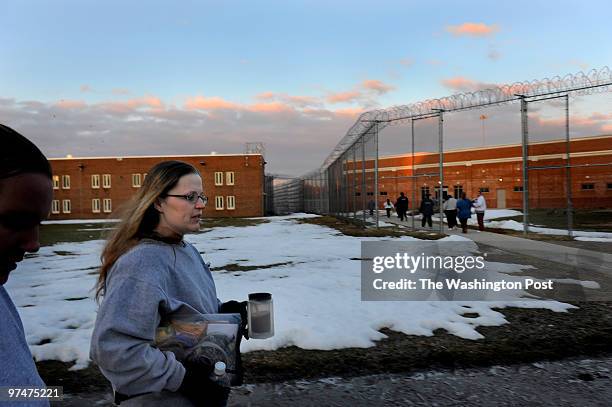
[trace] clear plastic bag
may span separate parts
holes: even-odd
[[[242,368],[240,360],[241,319],[239,314],[193,314],[188,316],[175,316],[171,319],[162,323],[156,330],[155,346],[161,350],[173,352],[178,360],[198,363],[207,363],[213,366],[218,361],[224,362],[231,385],[238,385],[242,383]]]

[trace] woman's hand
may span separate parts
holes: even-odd
[[[247,326],[248,320],[248,301],[244,301],[240,302],[233,300],[226,302],[221,304],[219,308],[219,313],[229,313],[240,314],[241,318],[241,328],[243,332],[243,336],[247,339],[249,339]]]

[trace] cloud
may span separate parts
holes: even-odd
[[[441,80],[441,84],[447,88],[451,89],[455,91],[466,92],[472,92],[485,89],[494,88],[500,85],[492,83],[488,83],[475,81],[464,77],[460,76]]]
[[[101,103],[97,105],[107,112],[122,113],[130,113],[142,109],[157,109],[155,110],[163,109],[164,105],[160,98],[150,95],[139,98],[135,98],[124,101],[114,101]]]
[[[496,50],[494,49],[490,49],[487,55],[488,58],[494,61],[496,61],[500,59],[501,58],[501,54]]]
[[[414,64],[414,60],[410,58],[404,58],[399,61],[400,64],[405,66],[408,67],[412,66]]]
[[[393,86],[387,85],[382,82],[383,81],[377,80],[365,80],[362,82],[362,86],[364,89],[368,89],[373,91],[380,95],[384,94],[390,91],[395,89]]]
[[[268,103],[259,103],[248,106],[248,110],[253,112],[266,113],[272,113],[289,112],[294,110],[292,107],[287,105],[280,102],[272,102]]]
[[[446,30],[455,36],[466,36],[481,37],[490,36],[494,34],[499,31],[499,27],[495,24],[491,25],[488,25],[484,23],[477,23],[467,22],[462,24],[454,26],[447,26]]]
[[[357,101],[362,98],[362,93],[358,91],[354,90],[355,91],[350,91],[328,94],[327,101],[332,104],[341,103],[348,103]]]
[[[256,96],[257,99],[264,100],[269,100],[274,98],[275,97],[275,93],[268,91],[269,92],[264,92],[257,95]]]
[[[186,100],[184,107],[189,110],[228,110],[239,109],[239,105],[232,102],[227,101],[219,97],[214,97],[194,96],[196,97],[191,97]]]
[[[112,94],[117,95],[126,95],[130,93],[128,89],[122,88],[116,88],[112,89]]]
[[[356,117],[363,113],[365,110],[361,108],[352,108],[348,107],[350,108],[338,109],[333,112],[337,115],[352,117]]]
[[[54,106],[59,108],[62,109],[78,109],[86,107],[86,103],[84,101],[78,100],[61,100],[57,102],[56,102]]]
[[[92,92],[93,90],[89,85],[85,84],[84,84],[80,86],[80,92],[84,93],[88,92]]]

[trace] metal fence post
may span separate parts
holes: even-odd
[[[567,199],[567,211],[568,235],[571,239],[573,236],[573,215],[572,188],[571,176],[570,159],[570,154],[571,150],[570,145],[569,116],[569,93],[565,97],[566,129],[566,177]]]
[[[525,96],[517,95],[520,99],[521,107],[521,121],[522,143],[522,161],[523,183],[523,221],[524,225],[523,230],[524,235],[527,235],[529,231],[529,226],[528,224],[529,218],[528,214],[529,210],[529,199],[528,166],[528,118],[527,114],[528,110],[528,103],[525,98]]]
[[[411,118],[411,126],[412,160],[412,165],[413,193],[412,195],[414,208],[416,208],[416,200],[417,192],[416,194],[417,184],[417,180],[415,172],[415,161],[414,163],[415,155],[414,149],[415,143],[414,136],[415,138],[414,129],[414,124],[415,120]],[[412,212],[411,216],[412,224],[412,231],[415,231],[415,222],[414,215]]]
[[[375,160],[374,179],[375,183],[374,188],[374,199],[376,215],[376,228],[380,227],[379,226],[379,222],[378,199],[378,159],[379,154],[378,135],[378,122],[375,122],[374,130],[375,152]]]

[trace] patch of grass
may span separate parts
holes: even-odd
[[[240,227],[255,226],[270,222],[266,219],[260,218],[255,219],[247,218],[206,218],[201,221],[201,229],[211,229],[217,227]]]
[[[293,264],[293,262],[285,262],[281,263],[278,263],[265,265],[245,266],[234,263],[226,265],[221,267],[217,267],[211,268],[211,271],[219,271],[232,272],[241,271],[239,272],[250,271],[260,269],[267,269],[287,265]]]
[[[365,227],[359,222],[348,219],[342,219],[331,216],[321,216],[321,217],[298,219],[298,223],[312,224],[329,227],[337,230],[343,234],[348,236],[359,237],[396,237],[409,236],[420,239],[427,240],[437,240],[447,235],[426,231],[411,231],[395,227],[380,227],[382,228]]]
[[[594,230],[604,232],[612,232],[612,209],[600,209],[596,210],[590,209],[575,209],[573,213],[573,228],[579,230]],[[566,209],[529,209],[529,222],[535,225],[539,225],[550,228],[567,229],[567,213]],[[506,218],[520,222],[524,221],[522,215]]]
[[[81,242],[93,240],[104,239],[109,231],[107,228],[113,227],[114,223],[106,224],[99,223],[93,224],[82,223],[84,224],[45,224],[41,225],[40,234],[40,240],[41,246],[50,246],[58,243],[71,242]],[[96,229],[94,230],[81,230],[83,229]]]

